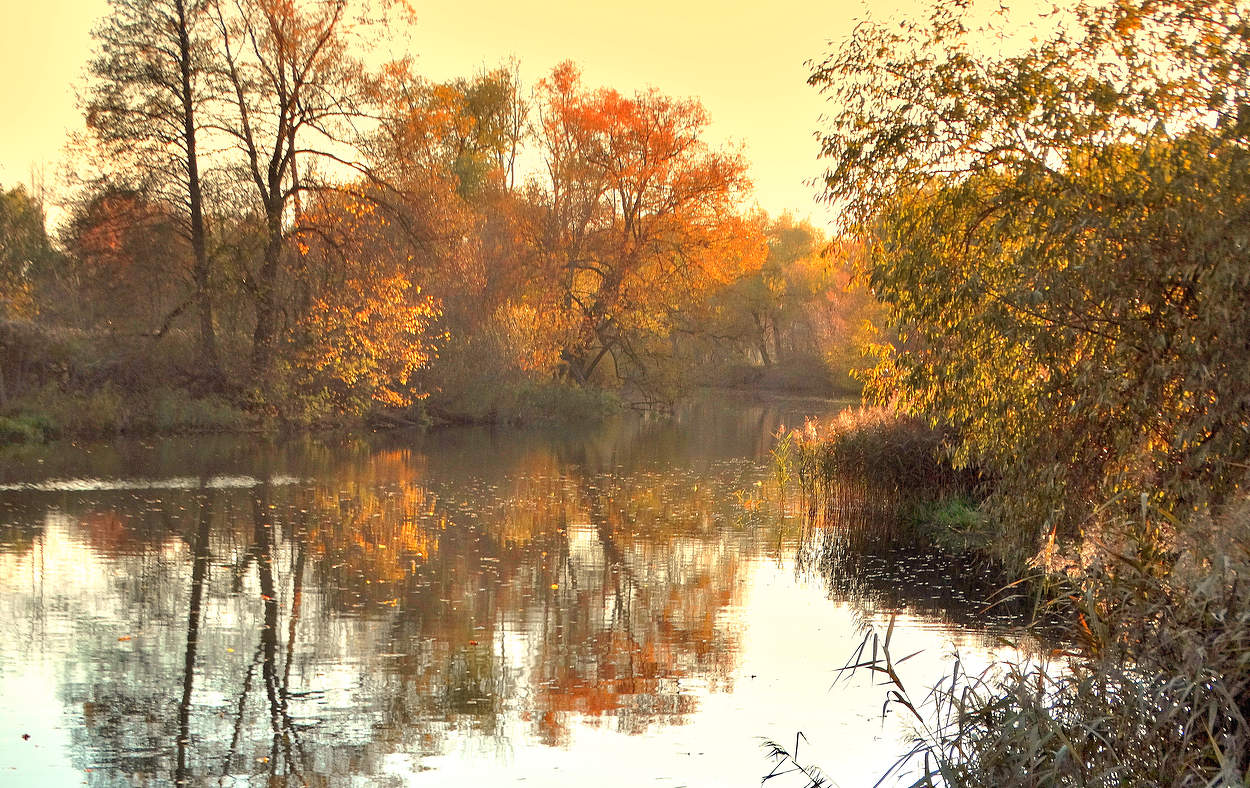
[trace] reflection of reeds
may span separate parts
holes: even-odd
[[[983,631],[986,638],[991,640],[1005,630],[1026,624],[1032,616],[1032,599],[1018,587],[1008,585],[1004,577],[988,567],[968,572],[968,557],[947,554],[938,550],[867,542],[859,529],[831,528],[807,523],[795,551],[796,573],[820,578],[831,597],[849,602],[863,613],[905,610],[937,622],[969,627],[969,631]]]
[[[902,490],[862,477],[826,480],[817,490],[805,490],[806,514],[805,521],[810,526],[832,529],[844,539],[861,544],[899,541],[902,536],[902,515],[907,497]]]

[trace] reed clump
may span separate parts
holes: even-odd
[[[918,418],[884,407],[847,408],[828,419],[806,421],[803,427],[783,434],[780,449],[792,463],[801,485],[817,491],[837,479],[851,476],[867,476],[902,489],[946,486],[954,482],[956,476],[948,464],[939,460],[945,441],[944,435]]]
[[[922,743],[940,769],[934,770],[950,785],[1059,785],[1246,786],[1250,778],[1250,505],[1244,497],[1217,519],[1202,517],[1187,525],[1169,551],[1152,560],[1157,546],[1134,539],[1135,555],[1115,551],[1101,568],[1084,576],[1073,588],[1070,636],[1075,651],[1056,663],[1008,663],[1002,676],[951,681],[934,692],[934,707],[947,723]]]
[[[843,411],[827,419],[806,422],[802,428],[781,432],[774,453],[782,482],[796,480],[807,505],[810,523],[822,527],[832,526],[852,537],[893,541],[924,538],[929,542],[946,543],[929,537],[937,514],[962,508],[974,510],[979,481],[977,473],[954,467],[948,457],[949,436],[920,419],[887,407],[862,407]]]

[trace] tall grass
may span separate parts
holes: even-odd
[[[815,527],[831,527],[852,540],[885,542],[916,541],[941,506],[953,501],[968,501],[977,492],[977,474],[955,469],[945,457],[946,436],[917,418],[906,416],[885,407],[847,409],[833,417],[780,434],[774,453],[781,480],[796,480],[808,507],[808,519]]]

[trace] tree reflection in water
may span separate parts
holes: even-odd
[[[18,536],[0,546],[8,566],[30,561],[36,546],[95,575],[95,584],[75,589],[45,567],[39,594],[20,586],[17,569],[0,574],[5,592],[22,595],[25,616],[46,616],[53,607],[66,630],[63,641],[32,644],[60,661],[60,693],[80,768],[129,780],[198,784],[243,778],[277,784],[324,784],[349,775],[382,775],[401,757],[411,769],[469,735],[482,748],[508,748],[519,739],[567,746],[576,725],[605,725],[627,735],[682,721],[698,704],[692,688],[730,689],[739,635],[727,613],[736,603],[743,562],[777,540],[757,528],[736,528],[735,492],[767,473],[751,461],[719,461],[702,470],[597,471],[542,445],[509,454],[506,464],[464,477],[430,476],[428,456],[407,448],[351,449],[328,470],[321,456],[309,482],[216,488],[206,476],[195,489],[23,493],[23,508],[42,511],[43,521],[5,527]],[[609,463],[628,450],[600,446]],[[262,467],[256,479],[277,477]]]

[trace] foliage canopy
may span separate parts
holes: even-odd
[[[973,42],[997,31],[969,28],[966,4],[939,7],[925,20],[896,27],[862,24],[850,41],[814,68],[810,81],[840,107],[822,134],[827,199],[841,206],[848,224],[868,241],[867,275],[876,293],[889,305],[899,343],[879,349],[879,365],[868,375],[875,394],[958,430],[957,461],[980,467],[996,479],[992,508],[1010,528],[1004,550],[1016,558],[1028,557],[1049,537],[1076,537],[1113,501],[1137,503],[1142,493],[1167,510],[1182,512],[1218,503],[1240,484],[1250,455],[1250,366],[1246,188],[1250,35],[1243,2],[1125,1],[1106,6],[1083,5],[1053,25],[1054,32],[1016,54],[988,53]]]

